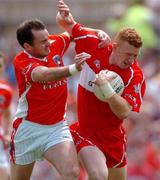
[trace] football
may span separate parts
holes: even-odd
[[[110,83],[115,92],[120,95],[123,93],[124,87],[124,83],[120,75],[119,75],[115,72],[114,71],[110,71],[106,70],[106,77],[111,80]],[[95,84],[94,83],[93,90],[93,91],[95,95],[99,100],[104,101],[105,101],[105,97],[100,88]]]

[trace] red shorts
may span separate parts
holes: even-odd
[[[96,138],[96,136],[89,137],[85,134],[80,132],[79,129],[78,123],[76,123],[72,125],[71,124],[70,129],[76,148],[78,153],[83,147],[90,146],[95,146],[101,150],[105,156],[107,161],[106,163],[108,168],[118,168],[123,167],[127,164],[126,159],[126,141],[125,139],[122,141],[118,139],[119,140],[109,141],[102,141],[98,138]]]

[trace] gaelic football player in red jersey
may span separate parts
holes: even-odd
[[[0,179],[7,180],[9,179],[9,164],[7,150],[9,145],[11,130],[12,125],[11,116],[11,112],[10,107],[13,94],[13,92],[11,86],[4,80],[3,75],[5,60],[6,59],[4,54],[1,51],[0,54]]]
[[[143,96],[145,92],[145,81],[143,73],[138,64],[137,56],[138,56],[142,43],[141,38],[134,28],[125,28],[118,32],[112,43],[102,49],[98,48],[99,39],[97,38],[96,34],[88,30],[74,20],[68,6],[61,0],[59,0],[58,7],[57,22],[62,28],[69,32],[75,42],[75,49],[77,53],[85,52],[90,54],[91,58],[87,59],[81,73],[78,91],[78,122],[71,126],[71,130],[78,152],[79,157],[81,162],[89,175],[89,179],[96,180],[94,179],[103,180],[126,180],[126,139],[125,130],[123,126],[123,121],[129,115],[131,111],[139,112]],[[110,80],[108,80],[102,71],[106,69],[114,71],[120,75],[124,82],[125,88],[121,96],[116,93],[110,84]],[[93,92],[93,81],[98,85],[105,96],[106,102],[103,102],[96,98]],[[96,75],[101,72],[99,76],[96,79]]]
[[[28,180],[30,177],[36,160],[40,160],[44,158],[50,162],[57,170],[62,178],[66,180],[76,180],[79,174],[79,169],[75,147],[65,117],[65,112],[67,93],[67,83],[66,78],[82,70],[82,65],[86,59],[90,58],[89,54],[83,52],[75,56],[75,64],[67,66],[63,65],[62,57],[69,45],[70,41],[70,36],[67,32],[57,35],[49,35],[44,23],[37,19],[32,19],[23,22],[17,29],[17,39],[23,50],[15,58],[13,63],[19,90],[19,100],[17,110],[13,124],[13,131],[11,137],[10,157],[11,161],[11,180]],[[104,42],[102,39],[102,45]]]

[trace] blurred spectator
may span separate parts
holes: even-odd
[[[130,2],[129,0],[130,4],[128,8],[123,15],[122,13],[120,18],[118,15],[119,19],[114,19],[107,21],[107,28],[110,28],[111,32],[116,32],[123,27],[133,27],[139,32],[142,37],[144,43],[144,47],[151,48],[153,48],[157,43],[157,37],[153,27],[151,23],[152,18],[153,14],[151,10],[151,9],[148,8],[144,0],[133,0],[135,1]]]

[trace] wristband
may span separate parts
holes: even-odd
[[[69,65],[69,71],[70,75],[73,75],[77,73],[78,72],[79,72],[77,69],[75,64],[71,64],[73,65]]]
[[[115,94],[116,94],[116,93],[110,84],[111,83],[107,83],[105,84],[100,86],[100,88],[106,99],[108,99]]]

